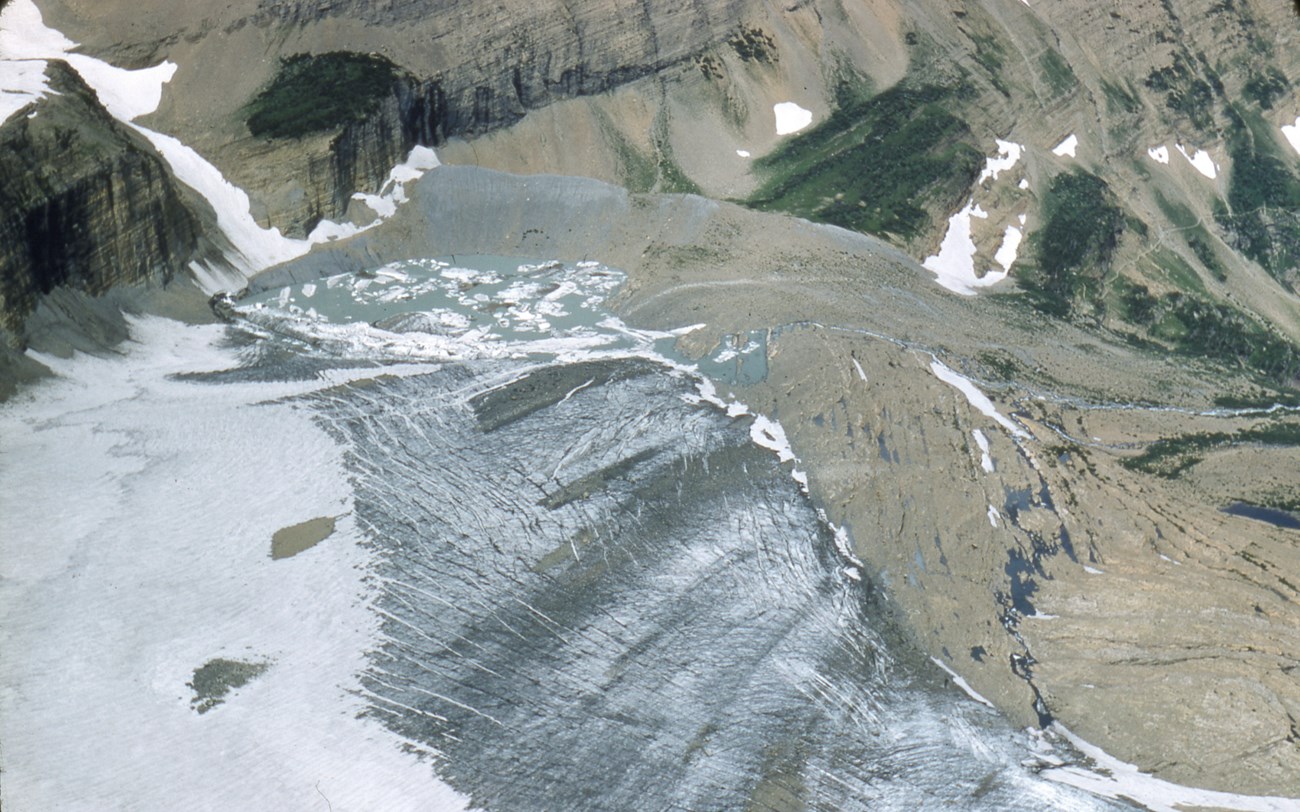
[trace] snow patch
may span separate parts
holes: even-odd
[[[934,657],[930,657],[932,661],[948,674],[955,684],[965,692],[972,699],[988,707],[996,710],[996,706],[990,701],[974,690],[964,678],[940,660]]]
[[[1006,272],[988,272],[982,278],[975,275],[974,264],[975,244],[971,235],[971,217],[985,219],[989,216],[972,200],[950,218],[948,228],[938,253],[925,259],[922,266],[936,275],[936,282],[949,290],[962,295],[975,295],[978,288],[990,286],[1006,278]]]
[[[1168,147],[1163,145],[1147,149],[1148,156],[1153,160],[1162,164],[1168,164],[1170,159]]]
[[[48,63],[40,60],[0,60],[0,125],[25,107],[56,91],[50,90],[45,72]],[[28,117],[35,117],[35,110]]]
[[[1018,250],[1023,237],[1022,231],[1017,227],[1008,225],[1004,233],[1003,240],[993,258],[1008,274],[1018,254]]]
[[[1183,156],[1196,170],[1209,179],[1215,179],[1217,176],[1217,166],[1209,154],[1209,153],[1202,149],[1197,151],[1193,154],[1189,154],[1187,150],[1180,144],[1175,144],[1176,148]]]
[[[1292,798],[1244,795],[1196,788],[1173,783],[1142,772],[1135,765],[1121,761],[1082,739],[1057,722],[1049,729],[1069,742],[1073,747],[1092,762],[1094,770],[1073,764],[1043,770],[1040,774],[1051,780],[1115,799],[1133,801],[1155,812],[1181,812],[1189,808],[1215,808],[1256,812],[1284,812],[1297,809],[1300,800]]]
[[[1000,513],[994,505],[990,504],[988,507],[987,516],[991,526],[996,529],[999,525]]]
[[[785,135],[797,132],[805,128],[811,124],[813,116],[812,112],[792,102],[782,102],[774,105],[773,109],[775,118],[777,135]]]
[[[1071,134],[1056,146],[1052,149],[1052,153],[1059,157],[1076,157],[1076,151],[1078,144],[1078,139],[1075,134]]]
[[[1084,564],[1083,568],[1086,573],[1094,575],[1100,575],[1104,574],[1104,571]]]
[[[1297,116],[1294,125],[1282,125],[1280,129],[1283,135],[1292,147],[1300,154],[1300,116]]]
[[[981,452],[981,466],[984,471],[992,474],[995,470],[994,464],[990,454],[990,444],[985,434],[979,429],[973,429],[972,434]]]
[[[930,366],[933,373],[942,381],[959,390],[966,398],[969,404],[978,411],[991,418],[1015,437],[1023,439],[1028,438],[1028,434],[1018,426],[999,412],[988,397],[971,381],[948,367],[937,359],[933,359]]]
[[[751,154],[749,151],[741,149],[737,149],[736,152],[737,155],[742,158],[750,158]]]
[[[167,160],[177,178],[203,196],[216,212],[218,225],[240,256],[231,258],[235,267],[246,275],[302,255],[311,247],[308,241],[291,239],[283,236],[277,228],[264,229],[251,217],[249,196],[241,189],[227,181],[217,168],[177,138],[137,126],[137,130],[142,133]]]
[[[5,735],[5,806],[24,809],[190,808],[295,809],[329,800],[335,809],[464,809],[468,801],[437,780],[428,756],[362,713],[368,703],[359,679],[384,621],[370,606],[366,579],[371,556],[354,519],[342,448],[305,411],[280,401],[329,384],[325,381],[208,385],[181,380],[177,373],[230,368],[238,362],[223,325],[189,326],[159,318],[133,319],[122,357],[45,358],[60,376],[33,389],[21,405],[0,409],[0,436],[8,437],[0,479],[0,620],[8,655],[0,664]],[[267,670],[201,717],[191,705],[194,670],[216,658],[268,664]],[[275,530],[317,516],[339,517],[335,535],[293,560],[272,561],[269,542]],[[50,509],[68,487],[76,487],[76,505]]]
[[[977,179],[976,185],[982,185],[986,180],[991,179],[995,181],[1001,172],[1011,169],[1020,159],[1024,149],[1023,145],[1013,142],[994,139],[998,149],[998,156],[986,158],[986,166]]]
[[[1018,188],[1022,190],[1028,190],[1030,187],[1029,180],[1022,178],[1018,184]]]
[[[778,422],[763,415],[756,415],[750,429],[751,440],[758,446],[775,452],[781,462],[796,461],[795,457],[782,426]]]
[[[866,374],[856,358],[850,358],[857,374],[864,384],[868,382]]]

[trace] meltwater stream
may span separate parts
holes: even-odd
[[[777,456],[751,443],[748,416],[732,417],[702,396],[699,381],[665,358],[674,336],[629,330],[602,307],[622,276],[600,265],[521,265],[496,257],[457,262],[415,261],[273,292],[240,304],[237,313],[259,332],[250,366],[212,377],[261,375],[309,362],[458,359],[424,375],[372,376],[304,398],[321,423],[346,448],[357,522],[374,553],[373,587],[383,632],[361,680],[370,715],[436,757],[439,775],[487,809],[1092,809],[1104,803],[1033,773],[1035,741],[957,690],[892,628],[878,594],[840,559],[831,535]],[[724,363],[746,347],[725,345],[711,363]]]

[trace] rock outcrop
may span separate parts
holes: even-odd
[[[22,344],[23,323],[42,295],[64,286],[96,296],[116,287],[141,283],[166,283],[183,269],[198,245],[199,221],[186,206],[171,173],[146,140],[111,118],[75,71],[58,61],[48,63],[47,72],[52,93],[29,110],[20,111],[0,127],[0,268],[0,324],[10,345]]]

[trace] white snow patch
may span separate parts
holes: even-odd
[[[813,116],[812,112],[792,102],[782,102],[774,105],[773,109],[775,118],[777,135],[785,135],[797,132],[805,128],[811,124]]]
[[[1056,146],[1052,149],[1052,153],[1059,157],[1069,156],[1070,157],[1075,157],[1078,144],[1078,139],[1075,134],[1071,134]]]
[[[998,149],[998,156],[986,158],[986,166],[977,179],[977,185],[981,185],[988,179],[996,180],[1001,172],[1011,169],[1020,160],[1024,147],[1020,144],[1013,142],[994,139]]]
[[[737,149],[736,152],[737,155],[742,158],[750,158],[751,154],[749,151],[741,149]]]
[[[1147,153],[1151,159],[1162,164],[1168,164],[1170,159],[1168,147],[1163,145],[1147,149]]]
[[[1018,216],[1018,220],[1021,226],[1025,225],[1027,221],[1027,214],[1023,213]]]
[[[1104,574],[1104,571],[1084,564],[1083,568],[1086,573],[1094,575],[1100,575]]]
[[[174,373],[228,368],[238,363],[220,325],[194,327],[153,317],[133,320],[125,357],[41,357],[60,377],[33,387],[21,402],[0,407],[0,435],[7,438],[0,474],[0,622],[6,655],[0,662],[5,743],[5,805],[20,809],[194,808],[297,809],[330,801],[334,809],[464,809],[469,802],[436,779],[430,761],[404,749],[407,741],[360,713],[368,704],[359,677],[380,637],[382,618],[370,608],[366,578],[371,558],[354,519],[342,449],[310,416],[279,400],[329,384],[325,381],[207,385],[177,380]],[[193,670],[217,657],[268,664],[268,669],[201,717],[191,708]],[[340,517],[334,535],[291,559],[272,561],[269,539],[277,529],[318,516]],[[73,487],[77,504],[55,506]]]
[[[990,504],[988,507],[987,516],[990,523],[993,528],[997,528],[999,525],[1000,513],[994,505]]]
[[[1003,240],[994,256],[995,261],[1002,266],[1005,272],[1009,272],[1018,254],[1018,250],[1023,237],[1022,230],[1014,226],[1008,225],[1004,233]]]
[[[808,493],[808,477],[806,472],[797,469],[792,471],[792,478],[800,487],[804,493]]]
[[[831,523],[825,516],[824,511],[819,510],[819,514],[833,532],[834,543],[839,554],[856,568],[865,568],[864,562],[854,553],[847,529]]]
[[[984,219],[989,216],[972,200],[950,218],[948,228],[938,253],[925,259],[922,266],[935,274],[937,283],[953,292],[963,295],[975,295],[978,288],[990,286],[1006,278],[1006,272],[988,272],[982,278],[975,275],[974,264],[975,244],[971,235],[971,217]]]
[[[125,70],[88,56],[71,52],[77,45],[59,32],[45,26],[41,13],[32,0],[12,0],[0,14],[0,58],[8,60],[63,58],[95,90],[101,102],[112,116],[126,122],[155,111],[161,100],[162,86],[171,79],[178,67],[173,63],[163,62],[153,67],[139,70]]]
[[[756,415],[750,429],[751,440],[757,445],[775,452],[781,462],[794,461],[796,458],[787,439],[782,426],[777,421],[770,419],[763,415]]]
[[[1022,190],[1026,190],[1030,188],[1029,182],[1026,178],[1022,178],[1018,184],[1018,188]]]
[[[857,374],[862,381],[862,382],[867,383],[868,379],[862,367],[856,358],[850,358]]]
[[[971,381],[948,367],[937,359],[933,359],[930,366],[932,371],[940,380],[961,391],[971,406],[983,414],[991,418],[1016,438],[1028,438],[1028,434],[1022,429],[999,412],[988,397]]]
[[[45,72],[48,63],[41,60],[0,60],[0,125],[26,106],[41,99],[51,92]],[[35,111],[29,117],[34,117]]]
[[[979,429],[973,429],[972,434],[981,452],[981,466],[984,471],[988,473],[992,473],[996,470],[990,454],[990,445],[987,436]]]
[[[1121,761],[1077,736],[1059,723],[1054,723],[1050,729],[1070,742],[1073,747],[1092,761],[1096,770],[1072,764],[1043,770],[1040,775],[1054,781],[1092,792],[1106,797],[1133,801],[1155,812],[1182,812],[1189,808],[1215,808],[1256,812],[1289,812],[1300,808],[1300,799],[1271,796],[1253,796],[1202,789],[1176,784],[1142,772],[1135,765]]]
[[[733,418],[743,416],[751,413],[746,405],[737,401],[734,401],[726,405],[726,415]]]
[[[228,182],[214,166],[176,138],[137,126],[138,130],[162,153],[178,179],[195,190],[207,200],[216,213],[219,226],[240,256],[231,260],[241,272],[248,274],[304,254],[311,247],[308,241],[291,239],[283,236],[277,228],[262,229],[251,216],[248,195],[241,189]]]
[[[1215,179],[1217,176],[1217,166],[1209,154],[1209,153],[1202,149],[1198,150],[1193,154],[1189,154],[1187,150],[1180,144],[1175,144],[1176,148],[1183,156],[1196,170],[1209,179]]]
[[[965,692],[969,697],[983,705],[996,710],[996,706],[990,701],[974,690],[964,678],[940,660],[931,656],[931,660],[948,674],[955,684]]]
[[[1294,125],[1282,125],[1280,129],[1283,135],[1292,147],[1300,154],[1300,116],[1297,116]]]

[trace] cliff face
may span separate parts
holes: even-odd
[[[93,93],[64,62],[50,62],[46,73],[55,92],[28,111],[15,114],[0,129],[0,234],[0,322],[12,343],[21,342],[22,325],[40,296],[64,285],[96,296],[114,287],[144,282],[166,282],[183,269],[197,243],[198,222],[182,202],[169,171],[145,140],[110,118]]]
[[[263,221],[299,235],[320,219],[343,217],[354,191],[375,191],[397,158],[415,144],[440,144],[452,137],[484,134],[519,121],[527,112],[560,100],[599,94],[683,64],[734,34],[749,5],[739,1],[625,0],[609,3],[522,2],[482,3],[469,0],[437,4],[419,0],[383,4],[309,1],[278,3],[244,0],[216,9],[176,9],[175,4],[151,2],[135,9],[127,20],[102,6],[69,1],[46,4],[47,19],[92,50],[125,65],[145,65],[168,57],[181,66],[152,125],[179,135],[217,163],[229,179],[253,193]],[[323,135],[297,139],[254,138],[245,125],[245,105],[275,77],[282,56],[340,51],[383,54],[401,68],[405,77],[394,84],[391,95],[369,119]]]

